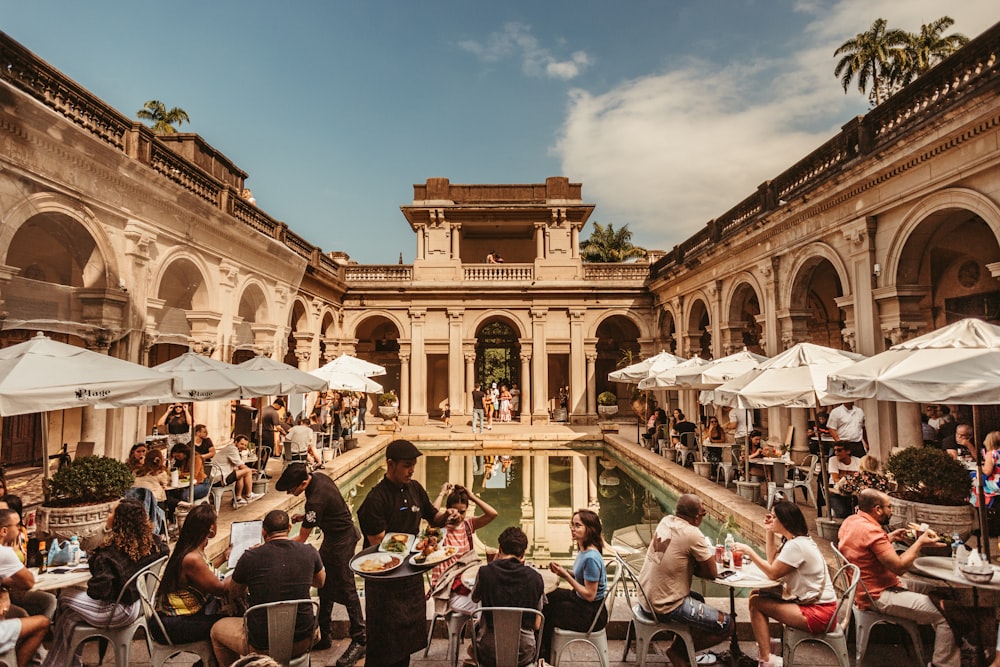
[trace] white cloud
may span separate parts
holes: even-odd
[[[922,0],[900,3],[889,0],[844,0],[834,5],[802,0],[795,10],[815,17],[806,29],[809,46],[790,51],[779,60],[750,60],[743,54],[733,54],[731,63],[682,62],[671,69],[629,81],[601,94],[577,88],[570,92],[566,118],[553,152],[562,160],[562,173],[584,184],[584,198],[599,204],[593,219],[627,225],[635,232],[637,244],[667,250],[753,193],[759,184],[776,176],[833,136],[864,103],[853,87],[846,96],[833,74],[833,52],[840,43],[869,27],[876,18],[886,17],[892,26],[914,31],[922,24],[946,14],[957,20],[953,29],[974,37],[993,24],[996,18],[994,0],[959,0],[943,8],[938,1]]]
[[[550,50],[541,46],[537,38],[532,34],[530,26],[512,22],[504,25],[502,29],[489,35],[485,42],[466,40],[457,43],[460,48],[479,57],[484,62],[493,63],[512,58],[520,58],[522,70],[526,75],[538,78],[553,78],[568,80],[575,78],[591,64],[591,58],[583,51],[574,52],[568,59],[560,60],[554,56]]]

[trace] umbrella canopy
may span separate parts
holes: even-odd
[[[761,363],[759,367],[721,385],[715,391],[715,396],[724,403],[747,409],[778,407],[812,407],[842,402],[845,398],[827,391],[827,378],[829,374],[865,358],[861,355],[808,343],[799,343],[780,354]]]
[[[335,372],[343,372],[364,377],[382,376],[386,374],[386,369],[382,366],[343,353],[342,355],[318,369],[311,371],[312,374],[324,379],[328,379],[327,374]]]
[[[258,356],[239,364],[235,367],[258,374],[263,377],[280,383],[279,394],[303,394],[315,391],[321,391],[327,389],[327,381],[290,365],[278,361],[265,356]]]
[[[750,352],[744,347],[741,351],[709,362],[706,366],[683,370],[678,372],[676,377],[678,384],[685,388],[700,389],[713,389],[760,366],[769,358]]]
[[[702,359],[696,356],[677,364],[667,366],[668,362],[662,362],[655,364],[649,369],[648,376],[638,383],[638,389],[644,389],[674,388],[679,386],[677,379],[678,374],[695,372],[700,368],[710,365],[711,361]]]
[[[828,391],[852,398],[875,398],[881,400],[904,402],[982,404],[1000,404],[1000,327],[976,319],[966,319],[897,345],[881,353],[832,373],[828,380]]]
[[[658,354],[636,363],[609,373],[608,380],[614,382],[637,384],[642,380],[648,378],[651,367],[655,364],[663,364],[657,368],[664,370],[685,362],[683,358],[662,351]]]
[[[325,378],[324,381],[328,383],[331,390],[370,393],[380,393],[384,390],[381,384],[367,377],[343,371],[328,371],[324,373]],[[312,374],[318,374],[321,368],[310,372]]]
[[[28,341],[0,350],[0,415],[7,416],[88,406],[106,408],[135,403],[153,403],[170,400],[173,384],[171,378],[152,369],[82,348],[55,341],[40,333]]]
[[[280,380],[269,375],[251,371],[192,352],[187,352],[167,362],[158,365],[153,369],[176,379],[174,395],[176,399],[193,401],[239,399],[260,396],[276,395],[282,393]]]

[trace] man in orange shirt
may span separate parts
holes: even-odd
[[[870,593],[875,608],[882,613],[910,619],[918,623],[932,625],[935,632],[934,650],[932,664],[937,667],[961,667],[960,653],[949,625],[939,610],[927,595],[910,590],[898,577],[908,571],[924,546],[937,543],[927,532],[921,533],[913,544],[903,554],[897,554],[891,543],[901,540],[907,529],[899,529],[887,534],[884,527],[888,525],[892,514],[890,499],[886,494],[869,487],[858,494],[858,512],[845,520],[839,531],[839,549],[849,561],[859,567],[862,580]],[[859,586],[855,603],[863,610],[871,606],[863,589]]]

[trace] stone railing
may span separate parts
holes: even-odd
[[[985,90],[995,89],[1000,75],[1000,22],[865,115],[853,119],[842,127],[842,131],[773,179],[764,183],[752,194],[674,248],[654,265],[653,274],[697,262],[697,255],[708,250],[716,243],[741,231],[794,198],[807,196],[826,181],[852,166],[857,158],[888,149],[907,134]]]
[[[645,263],[583,263],[584,280],[603,281],[644,281],[649,275],[650,265]]]
[[[463,264],[463,280],[477,282],[502,282],[529,281],[533,280],[533,264]]]
[[[345,265],[345,281],[350,282],[408,282],[413,280],[413,269],[412,265],[391,264],[393,265]]]
[[[217,206],[220,200],[220,193],[223,189],[222,183],[157,141],[151,143],[150,166],[159,173],[178,184],[213,206]]]

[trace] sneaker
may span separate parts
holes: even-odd
[[[359,660],[365,656],[366,652],[366,646],[353,640],[348,647],[336,662],[336,667],[351,667]]]
[[[759,661],[758,663],[759,667],[783,667],[783,658],[772,654],[768,661]]]
[[[321,651],[330,649],[332,646],[332,639],[330,635],[321,635],[320,640],[313,645],[311,649],[313,651]]]
[[[245,498],[245,502],[253,502],[263,497],[265,494],[259,494],[252,492],[247,496]]]
[[[236,498],[233,502],[234,509],[245,506],[249,503],[245,498]]]

